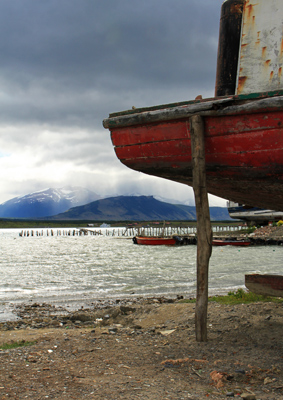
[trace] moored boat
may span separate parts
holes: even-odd
[[[248,240],[243,240],[225,239],[215,239],[212,241],[212,245],[215,246],[229,246],[227,245],[236,246],[248,246],[252,243]]]
[[[144,236],[136,236],[133,238],[133,242],[136,244],[141,245],[152,245],[150,246],[162,245],[173,246],[177,244],[177,238],[175,237],[164,237]]]
[[[260,274],[246,274],[245,277],[245,285],[251,292],[262,295],[269,296],[279,297],[283,297],[283,275]]]

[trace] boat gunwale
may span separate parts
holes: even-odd
[[[283,91],[256,93],[248,95],[229,96],[184,102],[178,103],[174,103],[152,107],[142,108],[110,114],[108,118],[103,120],[103,124],[104,128],[112,129],[137,125],[148,124],[165,121],[184,119],[196,114],[203,116],[220,116],[238,114],[247,114],[272,111],[278,109],[283,108]]]
[[[227,239],[213,239],[212,241],[212,245],[215,246],[226,246],[230,245],[231,246],[247,246],[251,245],[251,241],[250,240],[242,239],[236,240],[230,239],[230,241],[227,237]]]

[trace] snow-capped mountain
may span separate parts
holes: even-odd
[[[0,218],[23,218],[27,219],[32,218],[38,218],[50,216],[66,211],[70,208],[86,204],[101,198],[99,195],[85,188],[67,186],[59,189],[51,188],[24,195],[26,196],[17,197],[0,204]]]

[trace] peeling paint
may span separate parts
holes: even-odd
[[[240,53],[238,63],[238,74],[237,79],[236,94],[246,94],[256,92],[278,90],[283,89],[283,83],[281,80],[283,59],[283,34],[282,30],[283,24],[283,0],[246,0],[244,5],[240,49]],[[248,78],[243,83],[243,76]]]

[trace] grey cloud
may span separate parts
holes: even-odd
[[[215,47],[211,48],[210,37],[218,34],[218,19],[219,10],[215,3],[208,0],[198,1],[175,0],[174,2],[154,0],[144,3],[126,0],[90,1],[59,0],[39,1],[28,0],[24,2],[16,0],[12,2],[4,2],[0,4],[0,47],[3,61],[1,69],[7,77],[24,86],[36,81],[55,81],[59,89],[86,90],[93,86],[103,89],[111,89],[114,77],[117,86],[120,79],[124,89],[139,87],[142,81],[147,85],[182,85],[192,72],[193,81],[197,72],[203,73],[200,83],[211,78],[216,67],[207,64],[210,59],[216,60]]]
[[[102,128],[102,121],[109,113],[130,108],[134,105],[138,107],[187,100],[198,94],[212,95],[214,90],[220,9],[223,0],[152,0],[148,1],[126,0],[15,0],[0,2],[0,129],[10,125],[16,129],[7,142],[7,148],[30,146],[39,157],[38,166],[57,159],[71,161],[75,167],[85,165],[96,170],[114,166],[124,172],[124,167],[117,161],[110,139],[109,132]],[[51,131],[51,136],[45,135],[45,131]],[[119,187],[119,177],[115,184]]]

